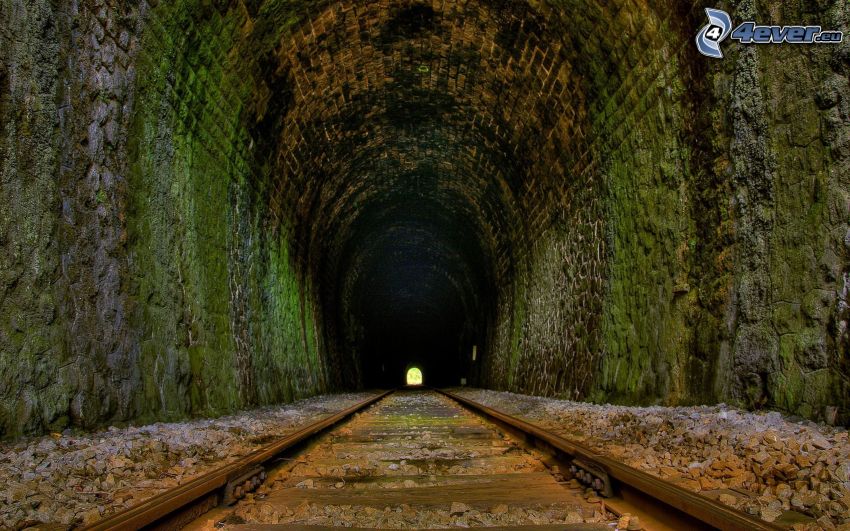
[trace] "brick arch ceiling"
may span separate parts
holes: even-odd
[[[304,7],[298,22],[268,49],[261,47],[287,3],[268,3],[256,8],[254,28],[239,54],[254,57],[259,79],[248,125],[260,151],[268,154],[274,177],[268,200],[273,210],[292,227],[296,255],[321,289],[325,328],[332,349],[358,358],[350,378],[361,380],[416,358],[426,370],[458,364],[456,356],[475,343],[485,342],[499,287],[508,281],[527,244],[561,210],[570,207],[571,190],[581,185],[590,162],[585,140],[587,79],[573,65],[585,42],[570,30],[570,9],[516,1],[467,2],[320,2]],[[601,12],[585,5],[581,10],[589,27],[601,21]]]

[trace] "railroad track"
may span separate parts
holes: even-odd
[[[590,451],[581,445],[513,417],[448,392],[422,389],[381,393],[346,410],[304,428],[241,459],[94,524],[90,530],[177,529],[197,530],[223,528],[239,531],[315,531],[337,527],[370,528],[482,526],[505,529],[546,531],[560,529],[584,530],[609,529],[623,514],[631,514],[632,529],[661,530],[702,529],[756,530],[784,529]]]

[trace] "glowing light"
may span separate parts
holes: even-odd
[[[420,369],[416,367],[411,367],[407,372],[406,379],[407,385],[422,385],[423,381],[422,373]]]

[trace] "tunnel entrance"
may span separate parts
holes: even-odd
[[[410,386],[419,386],[423,384],[423,376],[422,372],[419,368],[415,367],[411,367],[406,374],[406,384]]]

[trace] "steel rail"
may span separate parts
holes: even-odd
[[[748,514],[703,496],[599,454],[580,444],[562,437],[535,425],[448,391],[435,389],[442,394],[474,411],[545,444],[570,457],[592,462],[604,469],[614,484],[615,489],[636,489],[642,494],[659,502],[671,511],[678,511],[711,527],[722,530],[737,531],[779,530],[785,528],[756,518]]]
[[[135,530],[150,526],[155,526],[159,522],[211,496],[220,501],[229,482],[240,477],[244,472],[271,460],[283,452],[309,439],[391,394],[393,389],[378,394],[330,416],[301,428],[249,454],[186,483],[163,492],[136,505],[108,516],[83,529],[90,531],[119,531]],[[214,502],[209,508],[219,504]]]

